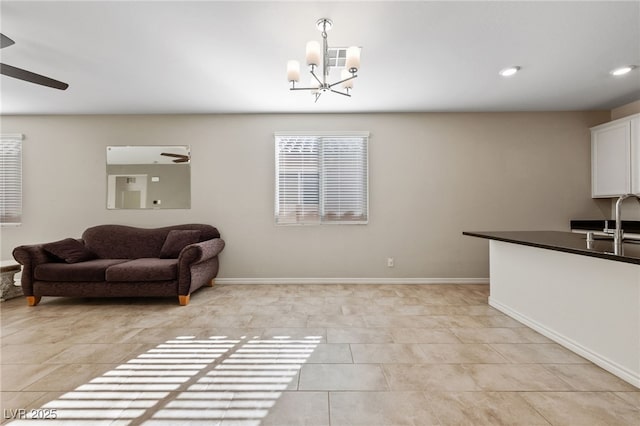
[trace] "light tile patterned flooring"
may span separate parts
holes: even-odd
[[[218,285],[195,292],[188,307],[180,307],[174,299],[70,299],[45,297],[39,306],[29,309],[22,298],[1,303],[2,423],[22,424],[20,408],[44,417],[54,412],[58,419],[42,421],[45,425],[63,424],[228,425],[497,425],[640,425],[640,391],[487,305],[488,285]]]

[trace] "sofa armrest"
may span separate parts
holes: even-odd
[[[44,250],[42,244],[38,244],[36,245],[25,245],[17,247],[13,250],[13,256],[15,260],[23,266],[21,278],[21,284],[23,292],[25,296],[33,296],[33,289],[34,271],[37,266],[44,263],[48,263],[53,261],[52,257]]]
[[[225,245],[224,239],[216,238],[186,246],[181,252],[178,259],[178,294],[182,296],[188,295],[194,290],[204,285],[211,280],[217,272],[217,255],[221,252]]]
[[[180,267],[186,267],[215,257],[222,251],[225,245],[225,241],[219,238],[208,240],[198,243],[191,244],[185,247],[181,252],[178,258]]]

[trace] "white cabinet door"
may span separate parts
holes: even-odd
[[[630,144],[631,154],[630,152],[631,160],[631,192],[637,195],[640,195],[640,116],[635,116],[631,119],[630,126],[630,134],[631,140]]]
[[[614,197],[631,192],[631,128],[629,120],[617,120],[613,122],[598,126],[592,129],[592,197]]]

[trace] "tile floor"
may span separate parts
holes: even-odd
[[[28,413],[35,417],[58,417],[40,422],[46,425],[191,425],[482,425],[640,425],[640,391],[487,305],[488,285],[220,285],[195,292],[188,307],[180,307],[174,299],[84,299],[44,298],[39,306],[29,309],[22,298],[1,303],[2,423],[36,423],[17,419]]]

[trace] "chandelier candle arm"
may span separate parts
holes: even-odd
[[[320,80],[318,76],[315,74],[314,70],[310,70],[312,71],[310,72],[313,78],[311,80],[311,87],[315,87],[315,83],[313,79],[315,79],[317,82],[319,86],[315,88],[323,87],[325,84],[324,82]]]
[[[331,92],[345,96],[350,97],[352,96],[348,93],[341,92],[333,89],[330,89]],[[347,90],[349,90],[348,88]]]
[[[315,97],[315,102],[317,102],[322,93],[331,92],[345,96],[351,97],[350,91],[353,87],[353,80],[357,77],[357,73],[360,67],[360,60],[361,48],[357,46],[352,46],[346,49],[346,56],[341,56],[345,61],[345,68],[341,70],[340,80],[332,83],[327,81],[329,78],[332,62],[337,62],[332,65],[337,66],[338,58],[330,58],[327,36],[327,32],[332,28],[333,24],[331,20],[323,18],[316,22],[316,26],[321,33],[322,37],[322,46],[316,41],[311,41],[307,42],[306,47],[305,58],[311,75],[311,79],[309,87],[296,87],[296,83],[300,81],[300,62],[293,60],[287,61],[287,79],[291,83],[290,90],[303,90],[310,91]],[[321,79],[315,71],[322,64],[322,76]],[[333,89],[333,87],[341,84],[346,92]],[[334,49],[343,51],[344,47],[339,49],[335,48]]]
[[[342,69],[341,76],[342,80],[336,82],[329,85],[328,86],[330,89],[334,86],[342,83],[344,88],[348,89],[353,88],[353,80],[358,76],[356,75],[351,75],[346,69]]]

